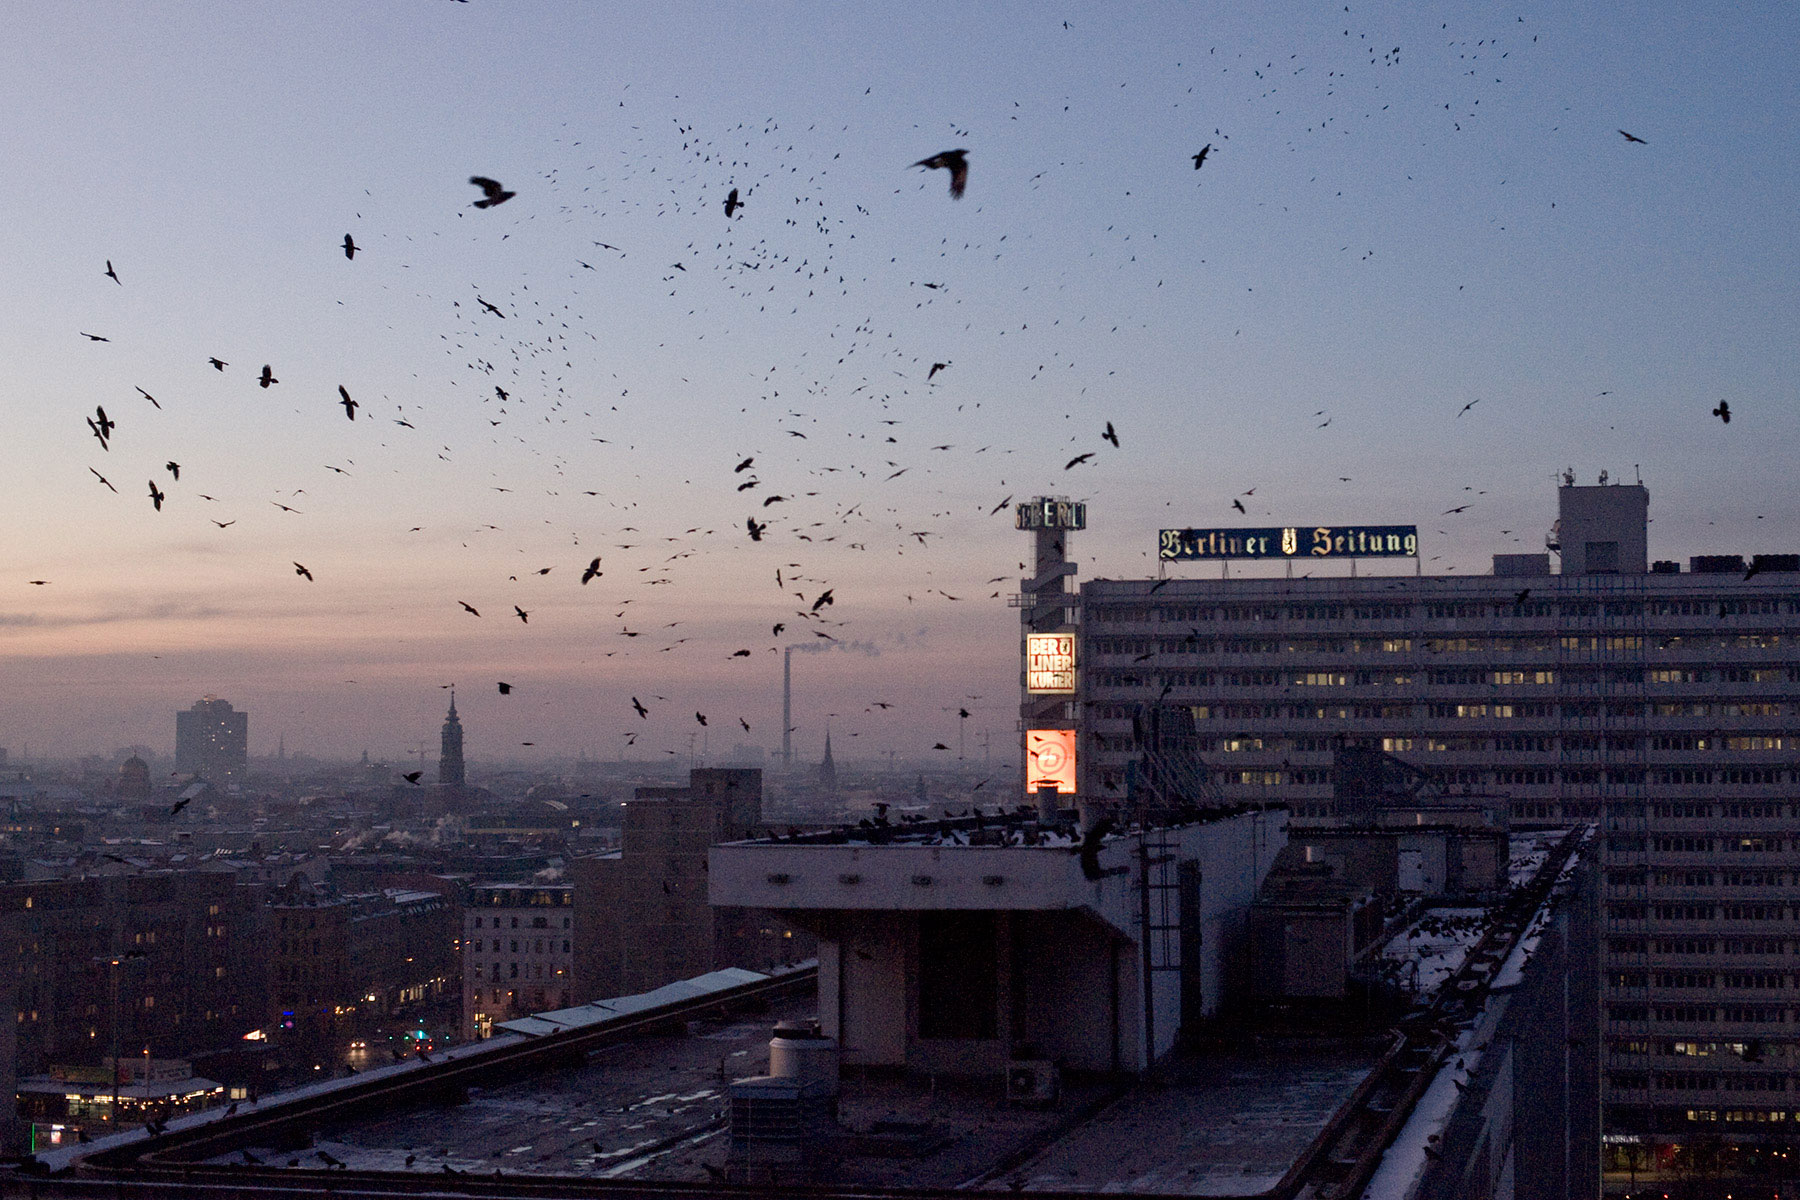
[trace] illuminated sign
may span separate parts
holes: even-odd
[[[1078,530],[1085,528],[1085,503],[1054,499],[1046,497],[1016,504],[1015,517],[1016,528],[1020,530],[1053,529]]]
[[[1076,791],[1075,768],[1075,730],[1030,730],[1026,732],[1027,768],[1026,788],[1028,792],[1035,792],[1039,787],[1054,786],[1059,793],[1072,793]]]
[[[1416,525],[1396,526],[1358,526],[1295,528],[1199,529],[1165,529],[1160,531],[1159,558],[1165,561],[1221,560],[1229,559],[1308,558],[1418,557],[1418,539]]]
[[[1076,635],[1072,633],[1032,633],[1026,635],[1026,691],[1035,694],[1074,694],[1076,690],[1075,670],[1076,656]]]

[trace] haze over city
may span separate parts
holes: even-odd
[[[1050,493],[1086,501],[1090,525],[1070,543],[1083,578],[1155,575],[1158,528],[1417,523],[1427,572],[1484,572],[1493,552],[1542,550],[1561,469],[1647,483],[1652,557],[1795,551],[1795,443],[1795,10],[1774,4],[1703,13],[1681,6],[1440,5],[628,7],[417,0],[399,4],[18,6],[0,51],[5,131],[6,554],[0,568],[1,744],[46,756],[171,743],[172,711],[213,693],[252,713],[251,752],[397,756],[434,737],[454,682],[472,758],[647,757],[781,743],[781,648],[794,643],[796,752],[816,759],[828,722],[839,756],[1012,756],[1022,535],[1007,503]],[[952,199],[949,171],[911,165],[953,148],[967,150],[967,193]],[[470,176],[494,179],[516,194],[484,209]]]

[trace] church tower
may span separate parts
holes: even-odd
[[[441,731],[441,748],[438,769],[438,782],[440,786],[460,788],[465,784],[463,749],[463,732],[454,701],[454,688],[452,688],[449,710]]]
[[[821,791],[829,795],[835,794],[837,786],[837,774],[832,754],[830,732],[828,728],[826,735],[823,759],[818,770],[818,780]]]

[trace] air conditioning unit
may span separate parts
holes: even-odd
[[[1006,1070],[1006,1098],[1009,1103],[1034,1106],[1047,1106],[1055,1103],[1059,1093],[1059,1072],[1055,1063],[1048,1060],[1020,1060],[1008,1063]]]

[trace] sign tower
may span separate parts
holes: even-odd
[[[1021,593],[1015,602],[1021,610],[1022,695],[1020,725],[1026,794],[1036,798],[1042,788],[1054,788],[1056,795],[1075,793],[1076,714],[1075,703],[1080,596],[1065,584],[1078,571],[1068,554],[1068,539],[1073,532],[1085,528],[1085,504],[1054,497],[1041,497],[1016,505],[1016,528],[1033,533],[1032,575],[1022,581]]]

